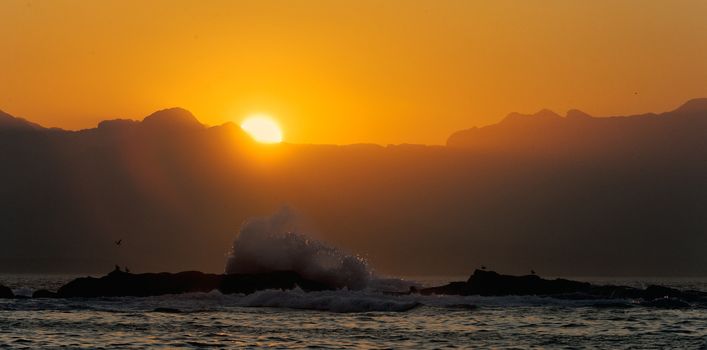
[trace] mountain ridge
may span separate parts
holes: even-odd
[[[623,116],[594,117],[584,112],[574,109],[569,110],[564,117],[552,111],[544,109],[534,114],[511,113],[499,123],[457,131],[451,134],[447,140],[446,146],[457,148],[484,151],[497,150],[511,152],[520,152],[524,150],[542,148],[549,151],[583,152],[605,147],[625,147],[627,143],[640,144],[649,149],[653,148],[652,144],[671,142],[673,135],[678,134],[692,138],[699,138],[707,132],[707,98],[690,99],[674,110],[657,114],[651,113]]]
[[[707,131],[699,100],[674,113],[626,118],[593,118],[574,111],[575,118],[562,118],[546,110],[536,123],[532,117],[518,117],[529,127],[511,127],[503,122],[477,135],[480,142],[469,147],[421,146],[257,144],[234,123],[210,127],[196,125],[190,112],[169,110],[144,121],[110,120],[96,128],[78,131],[5,129],[0,137],[0,271],[15,272],[98,272],[128,259],[133,271],[198,269],[205,271],[223,271],[226,252],[243,220],[272,212],[285,203],[304,215],[318,237],[340,248],[366,256],[377,270],[388,273],[466,273],[469,266],[487,265],[510,272],[536,270],[557,275],[706,275],[707,220],[703,214],[707,204]],[[125,244],[118,250],[112,242],[122,238]]]
[[[601,123],[605,125],[619,120],[636,122],[640,119],[682,117],[701,120],[702,114],[707,121],[707,98],[694,98],[687,101],[673,110],[660,113],[649,113],[620,116],[607,116],[597,117],[576,109],[571,109],[563,116],[549,109],[542,109],[532,114],[524,114],[516,112],[512,112],[496,123],[483,126],[476,126],[454,132],[447,139],[446,146],[458,148],[474,148],[473,142],[469,142],[469,138],[481,137],[487,139],[491,136],[481,134],[487,131],[505,128],[531,128],[535,131],[544,129],[551,125],[575,123],[584,127],[589,123]],[[189,111],[180,107],[172,107],[156,111],[148,115],[141,120],[125,119],[124,118],[101,120],[95,128],[84,129],[79,131],[129,129],[133,127],[141,127],[152,130],[161,130],[165,132],[190,131],[210,128],[202,123]],[[0,110],[0,130],[7,129],[15,129],[40,131],[53,130],[66,131],[62,129],[48,129],[25,119],[13,116]],[[222,127],[230,123],[225,123],[217,127]]]
[[[31,122],[23,118],[17,117],[14,116],[1,110],[0,111],[0,130],[6,129],[21,130],[45,130],[47,129],[36,123]]]

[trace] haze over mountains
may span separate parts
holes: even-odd
[[[285,203],[300,214],[302,229],[343,248],[367,257],[379,272],[402,274],[463,274],[482,264],[508,273],[525,273],[532,269],[547,275],[707,275],[707,99],[695,99],[668,113],[596,118],[575,110],[563,117],[547,109],[532,115],[512,114],[497,124],[461,131],[451,135],[446,146],[398,145],[257,145],[234,124],[206,127],[186,110],[176,108],[157,112],[140,121],[122,120],[103,121],[96,129],[73,131],[48,129],[0,111],[0,272],[103,272],[119,262],[136,271],[187,270],[222,271],[228,250],[241,222],[248,217],[272,213]],[[125,244],[118,248],[112,242],[120,237]]]

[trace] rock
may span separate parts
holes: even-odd
[[[279,289],[286,290],[298,287],[306,291],[320,291],[322,290],[335,289],[322,283],[305,279],[295,272],[291,271],[279,271],[277,272],[255,274],[231,274],[223,275],[221,282],[218,288],[224,294],[240,293],[249,294],[259,290],[272,289]]]
[[[54,292],[49,291],[45,289],[41,289],[36,291],[32,294],[32,298],[57,298],[58,294]]]
[[[419,290],[419,294],[428,295],[434,294],[447,295],[468,295],[473,294],[468,290],[468,286],[466,282],[452,282],[446,285],[437,287],[425,288]]]
[[[5,298],[7,299],[16,297],[14,295],[14,294],[11,289],[2,285],[0,285],[0,299]]]
[[[692,302],[696,305],[707,305],[707,293],[698,291],[684,291],[662,286],[650,286],[644,289],[622,286],[605,285],[601,286],[588,283],[563,279],[550,280],[541,278],[535,275],[517,276],[504,275],[491,271],[476,270],[466,282],[453,282],[443,286],[421,289],[420,294],[467,295],[498,296],[511,295],[536,295],[575,300],[587,300],[624,299],[641,300],[640,305],[653,307],[674,308],[690,307]]]
[[[518,276],[502,275],[493,271],[475,270],[474,274],[465,282],[453,282],[447,285],[439,287],[428,288],[421,290],[421,294],[439,294],[472,295],[496,296],[507,295],[550,295],[588,292],[591,288],[591,284],[583,282],[572,281],[563,279],[547,280],[534,275]]]
[[[196,271],[191,271],[175,273],[155,273],[135,274],[119,271],[114,271],[103,277],[99,278],[88,277],[75,279],[60,288],[57,293],[59,297],[103,297],[134,296],[138,297],[199,292],[209,292],[213,290],[218,290],[225,294],[236,293],[248,294],[259,290],[272,289],[279,289],[283,290],[292,289],[298,286],[306,291],[333,289],[323,284],[300,277],[297,273],[289,271],[274,272],[255,274],[232,274],[228,275],[214,274],[207,274]]]
[[[536,275],[515,276],[501,275],[493,271],[475,270],[474,274],[467,280],[467,290],[470,294],[487,295],[545,295],[575,293],[586,292],[592,285],[588,283],[573,281],[562,279],[549,280],[543,279]]]
[[[174,274],[168,273],[156,273],[134,274],[116,270],[101,278],[84,277],[76,279],[59,288],[58,293],[59,297],[99,297],[122,296],[150,296],[168,294],[176,294],[194,292],[208,292],[219,287],[221,275],[206,274],[194,271],[182,272]]]

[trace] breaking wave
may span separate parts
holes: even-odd
[[[258,273],[287,270],[295,271],[305,278],[324,283],[337,288],[362,289],[367,286],[372,277],[372,273],[365,259],[355,255],[351,255],[317,240],[312,239],[303,234],[296,232],[292,229],[294,217],[290,210],[286,207],[271,216],[252,218],[243,223],[238,234],[233,243],[225,270],[226,273]]]
[[[240,306],[253,307],[268,307],[325,311],[344,313],[353,312],[370,312],[374,311],[401,312],[408,311],[423,304],[409,298],[400,298],[388,297],[375,293],[347,291],[337,291],[305,292],[300,289],[290,290],[291,291],[271,290],[260,291],[243,297],[239,302]]]

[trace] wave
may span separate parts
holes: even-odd
[[[240,294],[223,294],[217,291],[206,293],[193,293],[147,297],[123,297],[75,299],[29,299],[14,301],[0,302],[0,310],[87,310],[101,312],[119,312],[140,314],[146,312],[173,313],[228,312],[237,308],[253,308],[264,307],[268,308],[321,311],[340,313],[379,312],[406,312],[420,308],[427,309],[431,308],[439,310],[472,312],[478,309],[488,309],[529,307],[576,308],[580,307],[595,308],[622,308],[643,306],[637,301],[625,299],[590,300],[571,300],[537,296],[464,296],[442,295],[420,295],[416,294],[394,295],[368,289],[360,290],[349,290],[345,289],[332,291],[306,292],[298,288],[291,290],[265,290],[246,295]],[[167,310],[171,312],[160,312]]]
[[[267,217],[258,217],[252,218],[243,223],[238,234],[233,243],[225,270],[226,273],[259,273],[288,270],[297,272],[305,278],[324,283],[337,288],[362,289],[366,287],[371,279],[372,273],[366,260],[358,256],[347,254],[341,250],[292,230],[294,218],[292,212],[285,206],[279,212]]]
[[[27,287],[20,287],[18,288],[13,288],[12,291],[15,296],[27,297],[31,297],[34,291],[34,289]]]
[[[618,308],[631,307],[637,304],[630,300],[565,300],[547,297],[531,296],[503,296],[497,297],[475,296],[453,296],[447,295],[441,296],[427,295],[392,295],[369,291],[349,291],[345,290],[316,292],[305,292],[299,289],[286,291],[274,290],[261,291],[248,295],[239,297],[235,305],[245,307],[267,307],[326,311],[343,313],[352,312],[404,312],[420,307],[429,307],[438,309],[461,310],[475,310],[479,308],[536,307],[614,307]]]
[[[242,297],[239,303],[241,306],[254,307],[269,307],[339,312],[368,312],[377,311],[402,312],[410,310],[423,304],[416,301],[402,298],[389,298],[383,297],[379,294],[360,292],[334,291],[316,292],[306,293],[299,289],[288,291],[265,290]]]

